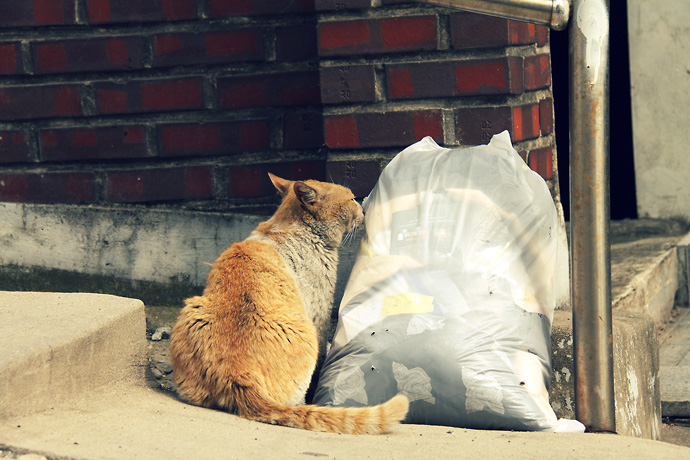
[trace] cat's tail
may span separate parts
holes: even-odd
[[[263,402],[246,407],[243,416],[261,422],[315,431],[321,431],[345,434],[378,434],[387,433],[405,417],[409,408],[409,402],[407,397],[402,393],[395,396],[386,402],[376,406],[358,407],[339,407],[310,405],[296,406],[288,406]]]

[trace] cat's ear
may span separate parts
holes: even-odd
[[[289,192],[292,181],[286,180],[274,175],[269,172],[268,174],[270,179],[274,186],[280,194],[282,198]]]
[[[316,190],[305,183],[301,181],[294,182],[294,190],[296,195],[301,202],[307,205],[313,206],[318,200],[318,194]]]

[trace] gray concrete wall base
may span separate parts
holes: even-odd
[[[199,286],[203,286],[211,264],[232,242],[246,238],[259,222],[266,219],[259,216],[150,209],[141,207],[119,208],[107,208],[78,206],[0,203],[0,248],[0,265],[32,266],[133,280],[158,282],[163,284],[181,282]]]
[[[0,355],[0,420],[17,415],[24,415],[49,409],[54,405],[92,391],[115,380],[142,381],[148,360],[145,333],[144,304],[138,300],[105,295],[87,294],[61,294],[0,291]]]
[[[661,428],[661,411],[659,377],[659,346],[655,324],[649,316],[629,313],[613,313],[613,345],[615,406],[616,414],[616,427],[619,434],[658,440]],[[552,360],[553,376],[550,397],[551,404],[559,418],[575,419],[575,400],[572,328],[572,313],[565,311],[556,311],[552,331]]]

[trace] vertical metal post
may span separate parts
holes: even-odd
[[[570,197],[572,292],[574,335],[576,418],[591,431],[616,432],[614,407],[610,253],[609,230],[609,71],[609,0],[573,0],[569,33],[570,92],[570,175],[571,193]]]

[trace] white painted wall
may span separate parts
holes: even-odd
[[[628,13],[634,146],[638,213],[640,217],[666,218],[679,216],[690,218],[690,112],[690,0],[628,0]],[[611,151],[615,155],[616,139],[610,139]],[[616,108],[611,106],[611,116],[615,116]]]

